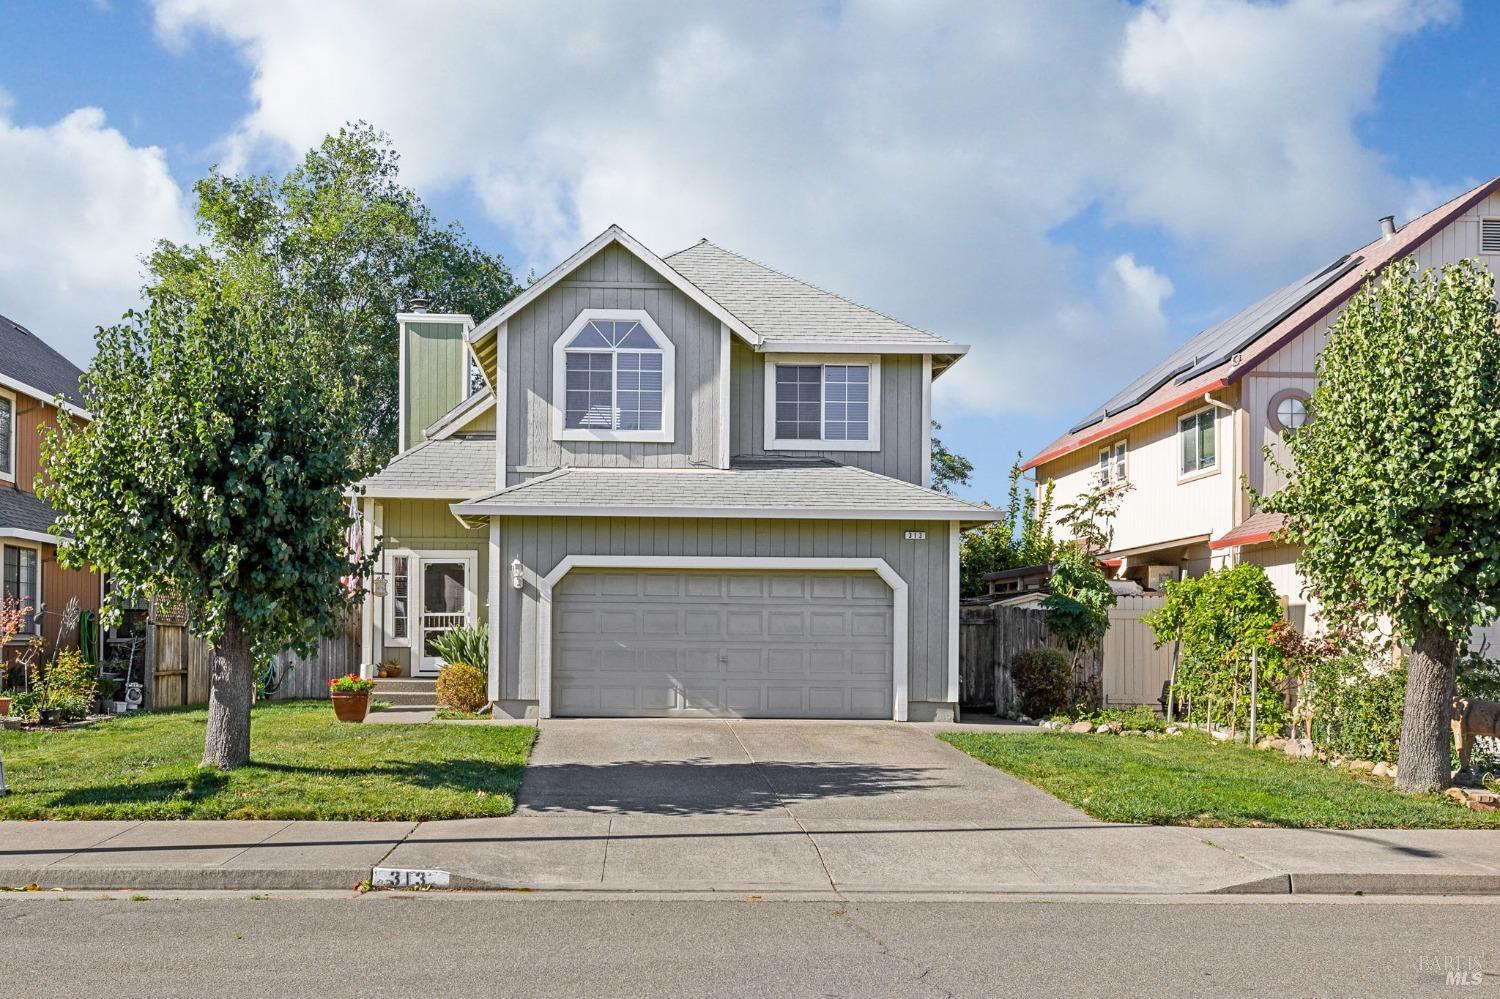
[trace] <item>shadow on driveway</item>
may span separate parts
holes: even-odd
[[[526,770],[518,797],[518,808],[531,812],[631,813],[680,816],[759,813],[797,802],[866,799],[954,787],[940,778],[945,768],[853,763],[734,762],[699,758],[678,760],[630,760],[593,763],[532,763]]]

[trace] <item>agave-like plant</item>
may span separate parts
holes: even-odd
[[[487,671],[489,656],[489,638],[487,625],[482,624],[477,626],[459,626],[432,640],[432,647],[439,657],[449,663],[462,663],[474,666],[482,671]]]

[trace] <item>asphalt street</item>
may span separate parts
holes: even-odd
[[[40,893],[0,895],[0,995],[23,997],[254,997],[597,996],[888,996],[1092,995],[1339,996],[1500,995],[1500,899],[1391,899],[1113,898],[1012,897],[1001,899],[852,900],[731,897],[697,900],[479,893],[381,893],[365,895],[215,894],[185,897]]]

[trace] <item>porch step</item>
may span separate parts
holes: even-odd
[[[388,703],[394,707],[409,708],[436,708],[435,681],[430,678],[376,678],[373,695],[375,699]]]

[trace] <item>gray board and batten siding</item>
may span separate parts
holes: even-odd
[[[604,249],[507,321],[502,346],[507,408],[505,452],[508,486],[525,480],[540,471],[564,466],[662,468],[716,467],[721,460],[719,386],[724,330],[718,320],[666,281],[650,267],[618,245]],[[635,442],[558,441],[553,439],[553,351],[556,340],[584,309],[645,310],[675,347],[675,440],[669,443]]]
[[[534,713],[539,696],[538,639],[540,582],[568,556],[625,556],[643,558],[722,558],[726,569],[738,558],[882,559],[907,585],[907,696],[911,720],[943,715],[957,695],[949,686],[950,600],[949,522],[752,519],[700,519],[524,516],[499,518],[498,549],[505,563],[517,557],[525,568],[522,589],[503,586],[499,618],[498,676],[494,690],[503,712],[518,715]],[[924,533],[924,538],[907,540],[907,531]]]

